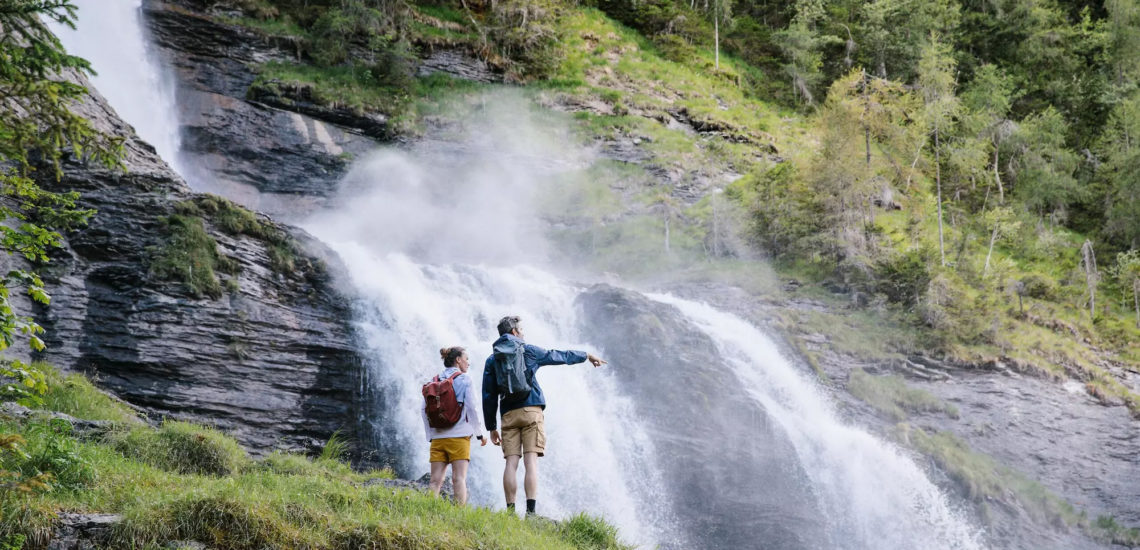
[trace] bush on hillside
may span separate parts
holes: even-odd
[[[236,473],[251,462],[246,452],[235,440],[214,429],[184,422],[167,421],[158,429],[144,428],[122,429],[110,432],[106,437],[108,443],[125,456],[137,459],[164,470],[184,474],[196,474],[222,476]]]

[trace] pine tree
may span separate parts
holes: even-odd
[[[46,304],[50,299],[35,268],[48,260],[48,250],[62,245],[61,232],[84,224],[94,211],[77,208],[78,195],[73,192],[55,192],[44,189],[31,177],[37,169],[60,176],[61,160],[68,154],[93,160],[109,167],[117,165],[122,143],[95,131],[87,120],[73,113],[69,108],[86,93],[86,88],[60,75],[91,72],[89,64],[80,58],[67,54],[58,40],[43,24],[43,18],[74,27],[76,8],[67,0],[0,0],[0,195],[6,200],[0,201],[0,250],[26,259],[32,268],[12,270],[0,280],[0,350],[10,348],[18,337],[25,337],[32,349],[41,350],[45,346],[39,336],[44,331],[34,320],[18,311],[10,300],[11,291],[23,289],[34,301]],[[0,374],[22,378],[31,371],[20,361],[0,362]]]

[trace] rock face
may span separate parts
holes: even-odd
[[[691,325],[671,306],[654,302],[632,291],[599,285],[578,297],[586,318],[584,337],[603,347],[614,364],[643,365],[647,368],[613,370],[623,387],[633,396],[638,416],[648,423],[659,464],[678,509],[673,510],[680,531],[688,535],[670,546],[680,548],[750,548],[763,540],[766,547],[788,549],[827,547],[816,502],[789,441],[756,401],[749,398],[724,363],[714,342],[696,327]]]
[[[98,210],[89,227],[67,236],[67,247],[50,262],[44,277],[53,298],[51,306],[39,308],[38,319],[47,330],[48,349],[42,358],[61,368],[94,374],[100,385],[153,415],[215,424],[236,437],[256,454],[275,447],[312,450],[340,428],[351,438],[356,426],[355,400],[362,369],[353,342],[347,298],[332,286],[329,270],[301,269],[281,274],[272,269],[267,244],[251,237],[230,237],[207,223],[207,231],[218,241],[219,251],[240,261],[237,288],[219,299],[197,298],[181,283],[158,280],[150,273],[151,249],[165,243],[160,218],[173,213],[177,202],[193,197],[183,181],[117,116],[101,97],[93,93],[79,110],[102,131],[125,137],[125,171],[114,171],[69,161],[58,187],[80,192],[82,206]],[[48,177],[45,186],[58,185]]]
[[[355,115],[346,110],[324,109],[305,101],[302,93],[258,94],[248,94],[259,64],[273,61],[288,62],[296,56],[293,43],[269,38],[238,26],[222,23],[206,15],[208,3],[191,0],[164,1],[146,0],[143,13],[165,65],[173,67],[182,133],[183,163],[198,170],[188,176],[207,188],[278,218],[308,211],[336,192],[336,185],[352,159],[376,147],[373,137],[388,138],[386,119],[373,115]]]

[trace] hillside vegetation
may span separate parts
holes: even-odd
[[[1076,378],[1104,402],[1125,404],[1140,416],[1140,397],[1120,379],[1140,363],[1140,151],[1134,143],[1140,131],[1140,1],[1116,0],[1093,4],[1035,0],[907,2],[902,0],[761,2],[646,0],[395,1],[391,0],[234,0],[246,15],[239,22],[272,34],[290,34],[302,45],[295,67],[266,66],[262,82],[289,82],[325,91],[327,101],[392,113],[408,134],[493,87],[439,76],[414,77],[413,56],[441,48],[458,49],[484,60],[510,82],[523,83],[536,102],[570,111],[583,140],[631,140],[649,155],[645,163],[600,163],[575,178],[564,199],[593,207],[594,219],[570,218],[560,238],[600,268],[636,277],[668,271],[755,283],[756,255],[773,260],[783,279],[795,279],[802,293],[848,300],[903,335],[878,355],[922,353],[1058,378]],[[779,291],[771,281],[757,288]]]

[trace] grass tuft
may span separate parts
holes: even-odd
[[[214,429],[180,421],[167,421],[157,430],[139,427],[112,431],[106,437],[107,441],[123,455],[174,473],[224,476],[236,473],[249,463],[250,459],[244,449],[233,439]]]
[[[952,418],[958,418],[958,409],[952,405],[945,403],[927,391],[909,387],[900,375],[878,376],[870,375],[861,369],[857,368],[851,371],[847,387],[848,391],[895,421],[905,420],[910,412],[944,412]]]

